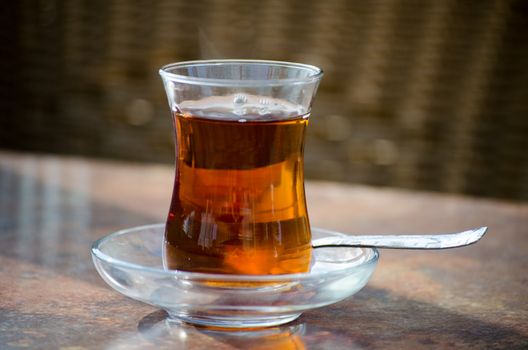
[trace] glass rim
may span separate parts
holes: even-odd
[[[118,267],[169,277],[191,280],[195,280],[208,279],[217,281],[236,282],[285,282],[294,280],[301,281],[336,275],[347,274],[356,269],[363,266],[375,263],[379,260],[379,251],[373,247],[364,247],[358,248],[367,251],[362,255],[367,255],[366,260],[354,265],[337,270],[317,272],[309,272],[269,275],[225,274],[195,272],[180,270],[168,270],[156,267],[146,266],[113,257],[102,251],[100,247],[110,240],[118,236],[138,231],[149,229],[164,228],[165,224],[161,223],[138,226],[126,229],[119,230],[100,238],[93,243],[91,249],[92,259],[96,258],[105,263]],[[312,230],[340,234],[339,232],[312,227]]]
[[[288,85],[305,84],[315,82],[320,80],[324,73],[322,69],[316,66],[307,64],[284,61],[248,59],[211,59],[209,60],[194,60],[170,63],[161,67],[158,73],[165,79],[177,82],[191,84],[228,87],[231,86],[267,86]],[[295,68],[311,72],[307,77],[299,78],[260,79],[231,79],[209,78],[196,77],[170,72],[171,69],[178,68],[185,68],[202,65],[208,65],[212,66],[226,64],[234,64],[247,65],[251,64],[264,65],[289,68]]]

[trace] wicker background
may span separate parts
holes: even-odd
[[[528,1],[425,1],[389,0],[385,1],[309,0],[182,0],[136,1],[116,0],[28,1],[8,1],[0,12],[0,101],[3,113],[0,117],[0,147],[4,148],[165,162],[173,161],[172,129],[165,97],[157,71],[164,63],[201,58],[254,58],[296,61],[322,66],[326,73],[316,99],[307,141],[306,175],[313,178],[528,200]]]

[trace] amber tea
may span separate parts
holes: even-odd
[[[160,69],[174,124],[176,152],[176,167],[173,194],[166,225],[163,247],[164,268],[194,272],[249,275],[271,275],[308,272],[310,268],[312,248],[310,227],[305,200],[303,166],[304,140],[312,102],[322,75],[322,70],[314,66],[288,62],[228,59],[183,62],[166,65]]]
[[[310,264],[311,248],[310,242],[311,236],[304,195],[303,172],[303,152],[304,136],[308,120],[307,115],[284,119],[271,116],[246,116],[242,119],[223,119],[213,112],[210,116],[174,113],[177,143],[176,173],[173,197],[167,222],[165,242],[165,263],[168,268],[191,271],[238,274],[276,274],[306,272]]]

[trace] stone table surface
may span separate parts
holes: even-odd
[[[173,168],[169,166],[6,152],[0,152],[0,349],[220,349],[449,349],[454,348],[483,349],[494,348],[515,349],[528,348],[528,205],[487,199],[320,182],[307,182],[306,187],[311,225],[353,233],[401,233],[448,232],[484,225],[489,226],[489,232],[478,244],[464,248],[439,251],[383,250],[377,269],[366,287],[354,296],[333,305],[307,312],[292,323],[263,331],[241,332],[216,332],[187,325],[167,325],[163,311],[120,295],[105,284],[94,269],[90,255],[90,246],[94,240],[115,230],[142,224],[163,222],[169,205],[173,179]]]

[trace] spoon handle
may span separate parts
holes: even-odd
[[[466,246],[476,242],[487,232],[487,227],[482,227],[456,233],[429,235],[390,235],[340,236],[326,237],[312,241],[313,248],[326,247],[370,247],[396,249],[445,249]]]

